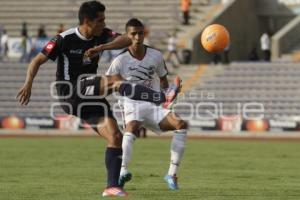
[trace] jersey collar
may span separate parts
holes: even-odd
[[[76,35],[81,39],[87,41],[89,41],[93,39],[94,38],[88,39],[82,35],[79,31],[79,27],[78,26],[75,30]]]
[[[143,60],[147,53],[147,47],[148,46],[144,45],[145,49],[145,53],[143,57],[136,57],[132,54],[130,50],[128,49],[129,54],[134,58],[140,61],[142,61]]]

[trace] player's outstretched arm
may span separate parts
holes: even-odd
[[[33,58],[28,67],[27,73],[25,81],[23,85],[19,90],[16,97],[21,105],[27,105],[30,99],[31,93],[32,84],[35,77],[38,71],[40,66],[48,60],[48,59],[44,54],[40,53],[35,57]]]
[[[112,41],[108,43],[100,45],[90,49],[85,52],[84,57],[91,58],[92,58],[98,55],[101,51],[106,50],[121,49],[129,46],[130,44],[131,46],[131,41],[126,35],[122,35],[117,37]]]

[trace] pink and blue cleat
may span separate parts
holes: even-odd
[[[127,194],[122,188],[118,187],[110,187],[108,188],[107,188],[103,191],[102,196],[105,197],[124,197],[128,196],[128,192]]]
[[[179,190],[177,181],[178,179],[176,175],[174,175],[172,176],[167,174],[164,178],[165,181],[167,182],[169,189],[174,190],[178,190],[178,188]]]

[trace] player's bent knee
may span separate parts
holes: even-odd
[[[110,76],[111,80],[115,82],[119,82],[123,81],[123,80],[122,76],[118,75],[112,75],[114,76]]]
[[[176,125],[176,130],[188,129],[188,123],[187,122],[183,120],[179,120],[179,121]]]
[[[140,122],[136,121],[132,121],[126,124],[125,132],[126,131],[128,133],[134,134],[136,137],[139,131],[140,126]]]

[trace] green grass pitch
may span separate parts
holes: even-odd
[[[125,186],[130,196],[126,199],[143,200],[206,200],[221,199],[236,200],[247,199],[251,200],[266,199],[300,199],[300,143],[294,142],[239,141],[202,140],[188,140],[186,151],[179,173],[179,191],[169,191],[163,179],[169,164],[169,151],[170,139],[138,139],[135,144],[131,170],[134,179]],[[96,137],[83,138],[0,138],[0,200],[93,200],[102,199],[101,194],[105,185],[105,174],[104,155],[105,141]]]

